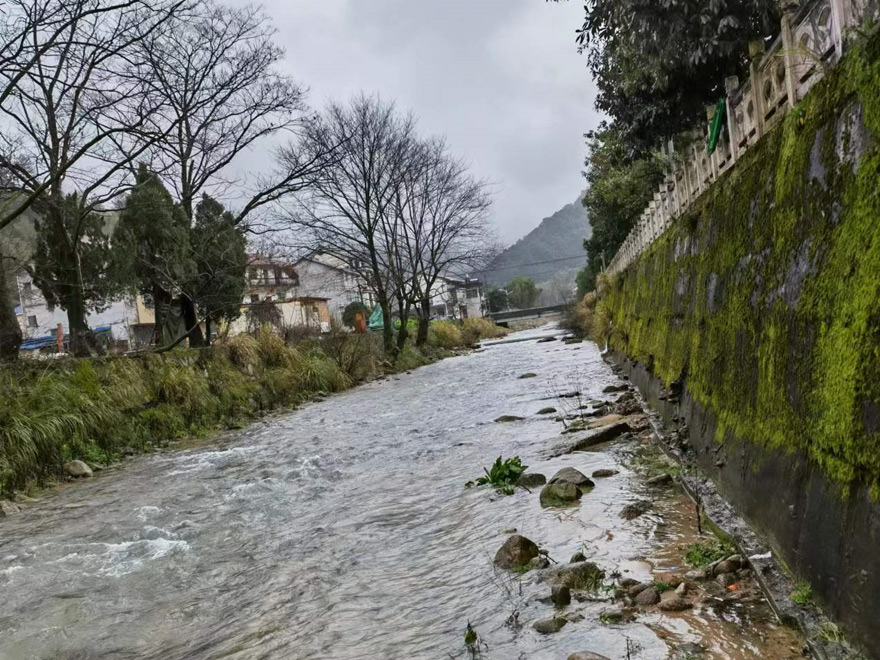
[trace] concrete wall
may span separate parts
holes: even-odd
[[[634,360],[633,381],[670,416],[684,416],[699,463],[744,517],[764,534],[796,576],[811,582],[816,598],[873,657],[880,658],[880,437],[880,194],[880,37],[875,36],[858,45],[791,113],[756,145],[630,267],[606,283],[600,293],[600,314],[608,314],[611,346]],[[684,387],[679,409],[660,399],[660,385]]]

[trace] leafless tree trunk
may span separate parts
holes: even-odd
[[[307,234],[310,245],[333,253],[346,262],[349,267],[363,276],[373,291],[384,316],[383,343],[387,356],[396,357],[397,347],[394,340],[393,311],[395,288],[390,266],[393,255],[389,244],[388,223],[399,188],[410,164],[415,140],[415,120],[410,116],[401,116],[393,105],[378,98],[361,95],[347,105],[331,104],[321,117],[308,124],[299,148],[285,152],[285,161],[295,168],[299,162],[316,162],[319,166],[317,175],[311,178],[306,194],[299,197],[297,206],[287,208],[284,217],[291,227]]]

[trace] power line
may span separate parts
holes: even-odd
[[[547,264],[565,261],[570,261],[576,259],[586,261],[586,254],[585,254],[561,258],[547,260],[508,266],[503,266],[499,268],[481,270],[483,273],[522,268],[530,266]]]

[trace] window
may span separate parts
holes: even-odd
[[[479,290],[476,288],[468,288],[466,294],[468,299],[474,299],[479,297]]]
[[[260,296],[257,294],[251,294],[250,297],[250,302],[253,303],[258,303],[260,300]]]
[[[36,328],[38,327],[38,323],[37,316],[33,315],[32,315],[27,318],[29,328]]]

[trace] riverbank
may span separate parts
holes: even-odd
[[[394,363],[386,361],[377,337],[337,332],[288,345],[276,334],[266,329],[256,337],[242,334],[207,349],[181,349],[166,353],[99,359],[22,362],[0,368],[0,517],[17,513],[18,503],[26,502],[37,489],[58,480],[86,478],[123,458],[223,431],[240,428],[270,412],[283,410],[381,377],[410,370],[460,352],[486,336],[491,337],[505,332],[480,319],[464,324],[445,322],[432,324],[428,345],[419,350],[409,343]]]

